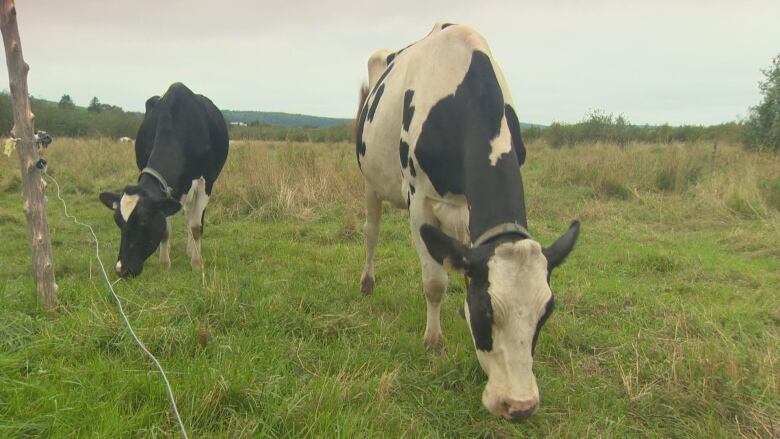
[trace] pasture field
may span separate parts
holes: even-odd
[[[571,219],[580,218],[583,229],[577,248],[551,279],[557,307],[540,335],[534,364],[542,399],[538,413],[526,422],[513,424],[491,416],[479,402],[486,378],[479,366],[465,321],[459,311],[464,300],[463,279],[453,274],[442,314],[447,347],[441,355],[423,349],[425,310],[418,260],[410,242],[406,213],[385,208],[376,261],[377,284],[373,296],[361,296],[358,283],[363,263],[362,224],[362,181],[350,144],[235,143],[206,212],[203,274],[190,270],[182,217],[174,220],[170,271],[161,270],[155,254],[140,278],[115,284],[137,332],[168,371],[190,437],[711,437],[780,437],[780,157],[721,146],[713,160],[710,145],[585,145],[557,150],[532,142],[524,172],[530,230],[546,245],[563,232]],[[0,437],[176,437],[178,433],[159,377],[131,340],[99,274],[88,234],[66,218],[49,185],[49,214],[60,295],[58,312],[50,316],[37,306],[31,277],[26,226],[21,208],[17,159],[0,156]],[[47,152],[50,173],[58,178],[73,213],[96,228],[105,264],[114,266],[120,236],[109,213],[96,199],[101,190],[116,190],[136,180],[132,146],[111,141],[57,139]]]

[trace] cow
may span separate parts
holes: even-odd
[[[153,96],[146,101],[144,118],[139,128],[135,143],[136,162],[139,172],[137,184],[127,186],[120,192],[102,192],[98,199],[113,212],[115,222],[121,230],[121,242],[115,270],[120,277],[132,277],[141,274],[146,259],[160,247],[160,263],[165,269],[171,265],[169,249],[171,229],[170,217],[182,209],[186,220],[189,235],[187,249],[193,268],[202,269],[201,242],[205,212],[213,186],[226,160],[229,147],[227,126],[220,110],[205,96],[195,94],[182,83],[173,83],[163,96]]]
[[[374,253],[378,238],[382,201],[408,210],[413,244],[419,256],[427,314],[424,343],[429,350],[438,351],[444,346],[439,313],[448,282],[447,268],[465,274],[467,284],[464,310],[479,363],[489,378],[481,399],[488,411],[510,420],[523,420],[534,414],[539,405],[539,391],[532,368],[534,350],[540,329],[553,310],[554,298],[549,284],[551,271],[563,262],[572,249],[579,235],[579,221],[572,222],[568,230],[550,247],[544,248],[528,233],[521,167],[527,157],[515,108],[506,81],[482,35],[467,26],[438,22],[426,37],[395,53],[385,49],[374,52],[368,60],[368,85],[363,87],[354,133],[358,165],[365,179],[365,264],[360,281],[361,291],[367,295],[374,289]]]
[[[131,143],[134,141],[130,137],[124,136],[118,139],[120,143]]]

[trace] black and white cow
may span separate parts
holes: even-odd
[[[369,87],[365,89],[356,125],[357,160],[366,181],[366,260],[361,279],[361,292],[370,293],[374,286],[373,256],[378,236],[382,201],[409,210],[412,236],[422,266],[423,288],[427,303],[427,321],[424,339],[427,348],[437,350],[444,345],[440,322],[441,304],[448,282],[445,266],[463,273],[469,278],[464,308],[479,361],[489,379],[481,399],[488,411],[511,420],[525,419],[535,412],[539,403],[539,392],[532,369],[534,347],[540,328],[553,310],[553,297],[549,283],[550,272],[565,259],[579,237],[578,221],[550,247],[544,248],[528,234],[521,170],[526,154],[515,109],[507,84],[483,37],[467,26],[438,23],[425,38],[397,52],[378,50],[368,60]]]
[[[138,276],[142,271],[145,260],[160,246],[160,262],[166,268],[170,267],[169,242],[171,230],[170,217],[183,208],[187,220],[188,234],[187,250],[193,267],[202,269],[201,244],[205,209],[214,184],[225,162],[228,152],[228,131],[222,113],[208,98],[195,94],[182,83],[173,83],[162,97],[155,96],[147,100],[145,116],[138,131],[135,144],[137,166],[140,172],[137,184],[125,187],[122,192],[104,192],[100,194],[101,202],[114,211],[114,220],[121,230],[121,243],[115,270],[120,277]]]

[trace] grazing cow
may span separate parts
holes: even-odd
[[[119,140],[120,143],[130,143],[133,141],[130,137],[122,136],[124,137],[120,137]]]
[[[443,344],[440,321],[441,304],[448,282],[445,266],[465,274],[468,286],[464,308],[479,362],[489,378],[481,400],[489,411],[513,421],[527,418],[537,410],[540,395],[532,369],[534,347],[540,328],[553,310],[553,296],[549,284],[550,272],[566,258],[578,238],[579,223],[575,221],[553,245],[545,249],[529,235],[520,167],[527,156],[515,110],[505,79],[482,36],[464,25],[439,24],[423,39],[399,51],[378,50],[368,60],[369,86],[364,88],[355,128],[357,160],[366,182],[365,194],[367,217],[365,226],[366,260],[360,283],[362,292],[368,294],[374,287],[373,257],[378,235],[382,200],[409,211],[413,241],[422,266],[423,289],[427,304],[427,320],[424,341],[428,349],[439,350]]]
[[[202,268],[201,245],[205,209],[214,184],[225,162],[229,148],[227,126],[219,109],[206,97],[195,94],[182,83],[174,83],[162,97],[154,96],[146,101],[146,112],[138,132],[135,144],[137,166],[140,172],[137,184],[125,187],[122,192],[104,192],[100,194],[100,201],[114,212],[114,220],[121,230],[121,241],[119,254],[115,269],[120,277],[138,276],[142,271],[144,262],[160,245],[160,262],[166,268],[170,267],[169,244],[171,229],[170,217],[183,208],[188,228],[188,250],[193,268]]]

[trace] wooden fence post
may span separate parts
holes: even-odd
[[[0,29],[4,42],[14,120],[14,124],[11,134],[17,140],[16,149],[20,162],[22,182],[23,208],[27,219],[31,248],[33,277],[38,293],[39,300],[50,312],[55,308],[58,291],[58,287],[55,281],[54,270],[47,216],[46,199],[44,193],[45,186],[40,170],[36,168],[39,158],[36,142],[34,138],[33,123],[34,116],[31,111],[28,92],[27,77],[29,67],[24,61],[16,17],[15,0],[2,0],[0,11]]]

